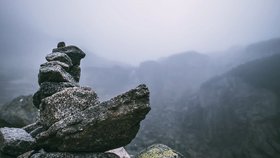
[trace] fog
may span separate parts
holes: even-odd
[[[37,41],[37,34],[41,34],[40,38],[53,43],[53,47],[58,40],[77,45],[86,50],[90,53],[94,53],[100,56],[108,59],[135,65],[146,60],[155,59],[190,50],[194,50],[205,53],[214,52],[226,49],[232,46],[239,45],[243,45],[280,36],[280,1],[276,0],[226,0],[214,0],[210,1],[198,0],[156,0],[152,1],[148,0],[106,0],[102,1],[92,0],[82,0],[78,1],[72,0],[50,0],[46,1],[28,0],[1,0],[0,4],[1,43],[1,48],[5,46],[5,42],[10,42],[16,38],[19,30],[23,32],[29,30],[28,34],[23,36],[28,39],[34,37],[32,42],[35,46]],[[14,47],[20,47],[30,41],[23,39],[21,43],[14,43]],[[15,38],[8,38],[2,35],[8,32],[8,35]],[[12,52],[15,53],[29,55],[25,52]],[[1,51],[1,58],[6,55]],[[52,45],[44,44],[49,47]]]
[[[274,0],[155,0],[48,0],[44,1],[32,0],[0,0],[0,127],[7,126],[15,126],[11,121],[19,120],[22,116],[34,118],[29,110],[22,113],[22,107],[27,105],[36,112],[32,103],[34,93],[39,90],[38,74],[41,64],[46,62],[45,56],[50,53],[59,41],[65,41],[67,45],[76,45],[86,53],[86,57],[81,61],[81,77],[79,85],[91,87],[97,94],[102,102],[125,92],[141,84],[146,84],[150,92],[150,101],[151,111],[141,123],[141,128],[133,141],[125,147],[129,154],[134,155],[150,145],[159,143],[163,143],[180,152],[187,158],[234,158],[238,157],[247,158],[257,157],[268,158],[280,158],[280,146],[279,142],[280,134],[280,70],[280,0]],[[69,74],[71,80],[70,70],[62,67],[63,73]],[[46,82],[64,82],[61,78]],[[21,108],[16,111],[11,107]],[[50,86],[50,90],[58,88]]]

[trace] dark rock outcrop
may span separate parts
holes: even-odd
[[[32,103],[32,97],[31,95],[29,96],[21,96],[16,98],[9,103],[8,103],[4,105],[0,108],[0,127],[22,127],[35,122],[38,117],[38,111],[34,106]]]

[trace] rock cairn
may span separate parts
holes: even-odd
[[[47,62],[42,64],[41,64],[38,77],[38,81],[41,88],[34,94],[33,99],[33,104],[38,108],[44,98],[48,97],[66,88],[71,87],[79,87],[78,83],[80,79],[80,75],[81,71],[80,66],[80,61],[85,57],[85,53],[82,50],[75,46],[65,46],[65,42],[58,42],[57,48],[53,49],[52,53],[48,54],[46,57]]]
[[[81,74],[80,62],[85,56],[84,52],[76,46],[66,46],[64,42],[60,42],[52,52],[46,56],[47,62],[41,65],[39,70],[38,81],[41,88],[33,95],[33,103],[40,110],[39,118],[35,123],[22,128],[0,128],[0,154],[15,157],[23,158],[50,157],[81,157],[85,158],[90,157],[95,158],[112,158],[119,157],[115,154],[103,152],[121,147],[129,144],[136,135],[140,127],[140,123],[145,117],[150,110],[149,101],[149,89],[144,85],[139,85],[138,87],[107,101],[100,103],[96,94],[91,88],[79,86],[80,72]]]

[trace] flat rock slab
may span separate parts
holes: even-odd
[[[72,66],[72,61],[68,55],[64,53],[56,52],[54,53],[49,54],[46,56],[46,60],[49,61],[59,61],[65,63],[70,66]]]
[[[31,151],[27,152],[17,157],[18,158],[122,158],[113,153],[95,153],[81,152],[77,153],[73,152],[47,152],[42,149],[38,151],[31,150],[33,151]]]
[[[36,138],[38,145],[48,151],[56,151],[79,152],[83,151],[88,152],[103,152],[124,146],[130,143],[135,137],[140,127],[140,123],[145,117],[150,110],[149,101],[149,90],[145,85],[141,85],[136,88],[129,91],[110,100],[94,106],[91,106],[83,111],[63,119],[55,123],[45,131],[37,135]]]
[[[16,156],[21,154],[32,149],[32,148],[35,143],[35,139],[30,136],[26,131],[20,128],[8,128],[4,127],[6,128],[0,128],[0,149],[3,153]]]
[[[39,71],[38,80],[39,84],[43,83],[44,82],[67,82],[76,83],[75,79],[67,72],[66,71],[62,66],[58,64],[56,65],[42,64]]]

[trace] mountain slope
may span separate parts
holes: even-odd
[[[197,94],[191,98],[183,98],[179,103],[182,108],[181,113],[177,115],[177,120],[181,120],[181,126],[183,133],[179,136],[186,145],[185,149],[195,157],[211,157],[216,158],[223,157],[232,158],[237,157],[252,158],[280,157],[280,146],[279,142],[280,134],[280,126],[279,128],[280,115],[279,90],[280,82],[274,82],[280,79],[280,72],[276,70],[280,68],[280,54],[258,60],[242,65],[223,75],[212,79],[203,84],[201,88]]]

